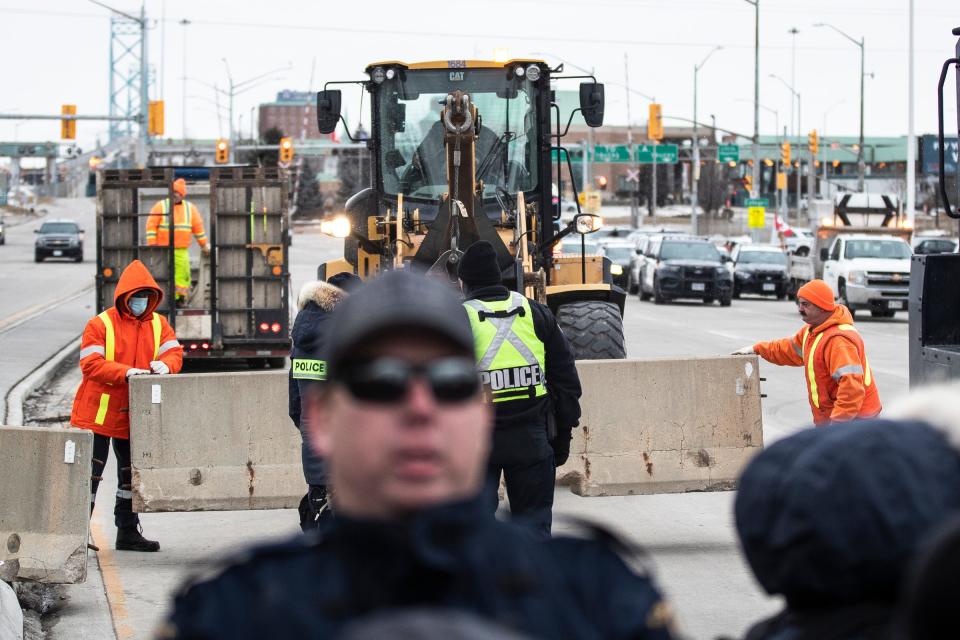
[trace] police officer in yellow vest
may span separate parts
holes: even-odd
[[[464,303],[472,326],[481,378],[492,396],[496,417],[493,446],[488,466],[487,493],[491,508],[495,511],[501,474],[504,478],[513,518],[531,525],[543,537],[550,535],[556,466],[562,465],[569,455],[571,432],[579,422],[581,386],[570,347],[549,308],[504,287],[494,248],[489,242],[479,241],[468,248],[462,258],[459,274],[466,298]]]

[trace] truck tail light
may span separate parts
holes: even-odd
[[[270,330],[274,333],[278,333],[280,332],[282,327],[281,327],[280,323],[276,322],[275,322],[270,326]]]
[[[270,325],[266,322],[261,322],[259,326],[260,331],[263,332],[268,332],[270,329]]]

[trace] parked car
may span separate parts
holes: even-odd
[[[893,317],[897,311],[908,311],[908,301],[912,251],[910,246],[903,238],[890,235],[851,234],[837,236],[828,250],[823,248],[823,279],[836,293],[838,299],[854,314],[859,310],[869,310],[873,317]]]
[[[636,257],[634,244],[625,240],[619,241],[609,241],[601,244],[600,248],[603,255],[610,259],[611,263],[611,274],[613,283],[622,288],[629,291],[633,288],[631,281],[631,271],[632,265]]]
[[[958,253],[958,240],[953,238],[943,237],[919,237],[914,239],[913,249],[914,253],[924,255],[942,253]]]
[[[46,221],[35,232],[38,236],[35,241],[35,262],[41,262],[48,258],[71,258],[76,262],[83,262],[83,244],[82,237],[83,231],[75,221],[66,219]]]
[[[657,305],[678,298],[695,298],[709,304],[716,300],[723,306],[730,306],[733,293],[733,273],[713,243],[703,239],[691,237],[666,236],[651,238],[645,250],[643,267],[641,271],[639,295],[642,301],[652,298]]]
[[[739,298],[744,292],[766,296],[774,296],[781,300],[786,298],[788,294],[787,256],[783,250],[776,246],[755,244],[748,244],[735,246],[732,256],[734,271],[734,297]]]

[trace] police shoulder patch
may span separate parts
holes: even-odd
[[[324,360],[300,358],[294,358],[291,365],[292,377],[295,379],[316,380],[321,381],[326,380],[327,364]]]

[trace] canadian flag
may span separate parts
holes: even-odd
[[[775,226],[776,232],[780,235],[785,238],[793,237],[795,233],[788,223],[782,220],[779,215],[775,214]]]

